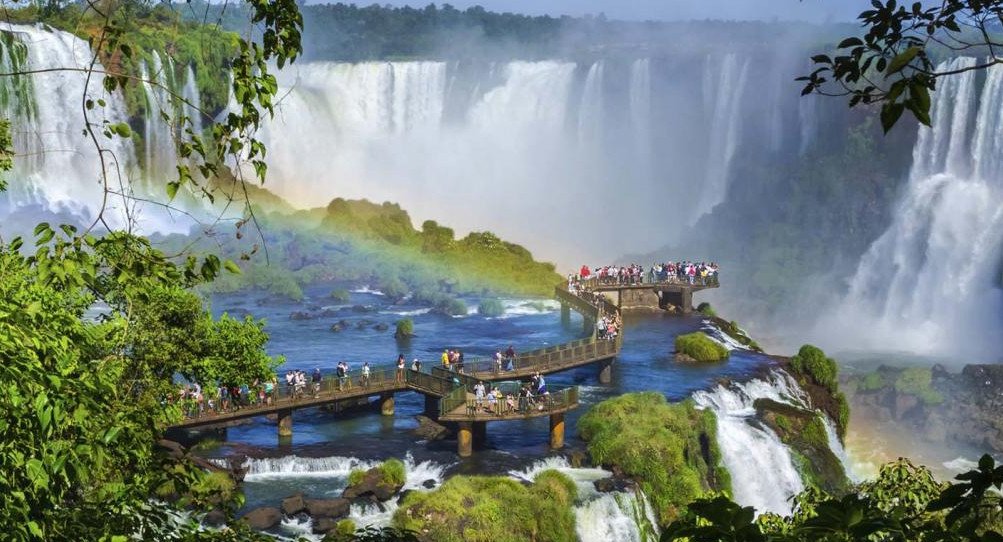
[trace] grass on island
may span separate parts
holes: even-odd
[[[675,347],[676,351],[698,362],[715,362],[727,359],[729,355],[728,349],[712,339],[703,332],[698,331],[691,333],[677,336],[675,340]]]
[[[602,402],[592,407],[578,422],[578,432],[587,443],[587,448],[595,463],[605,466],[617,466],[638,482],[648,497],[662,526],[666,525],[684,513],[685,506],[696,499],[715,492],[730,492],[731,484],[729,472],[722,464],[716,437],[717,426],[714,414],[708,410],[698,410],[691,400],[670,404],[660,392],[642,392],[625,394]]]
[[[562,473],[555,471],[544,471],[528,486],[507,477],[473,476],[458,475],[450,478],[434,491],[409,493],[393,516],[393,527],[420,533],[421,539],[445,542],[512,542],[530,540],[538,542],[573,542],[577,540],[573,507],[577,494],[575,483]]]

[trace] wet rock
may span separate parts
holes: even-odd
[[[337,322],[337,326],[338,325],[343,329],[344,329],[350,326],[350,322],[348,320],[342,319]]]
[[[904,417],[911,410],[919,404],[918,398],[912,395],[906,394],[896,394],[894,414],[895,418],[900,419]]]
[[[345,489],[342,495],[343,499],[352,499],[367,498],[382,502],[388,501],[401,489],[402,485],[396,486],[385,480],[382,472],[378,468],[374,468],[367,471],[363,479],[357,484],[349,487]]]
[[[415,492],[415,490],[406,490],[401,492],[397,500],[397,504],[399,505],[403,504],[403,502],[408,495]]]
[[[267,530],[275,527],[281,522],[282,516],[281,512],[276,508],[268,507],[253,510],[240,519],[255,530]]]
[[[437,483],[436,480],[432,479],[427,479],[429,480],[425,480],[422,484],[422,488],[423,487],[427,489],[433,489],[435,488]]]
[[[373,310],[372,308],[362,305],[355,305],[351,308],[353,312],[361,313],[372,312]]]
[[[363,329],[371,325],[372,325],[372,321],[365,319],[363,319],[358,321],[356,325],[359,329]]]
[[[344,498],[339,498],[335,499],[310,499],[306,501],[306,511],[316,522],[316,518],[339,518],[347,515],[350,508],[350,503],[348,499]]]
[[[337,310],[329,308],[327,308],[318,314],[322,317],[331,317],[336,315],[337,314]]]
[[[301,492],[297,494],[286,498],[282,500],[280,508],[283,514],[289,516],[293,516],[306,510],[306,502]]]
[[[312,532],[315,534],[325,534],[335,529],[339,521],[338,519],[322,517],[312,519]]]
[[[296,311],[291,313],[289,317],[290,321],[308,320],[312,318],[311,314],[307,312],[301,311]]]
[[[221,510],[213,510],[204,515],[201,521],[201,524],[207,527],[218,528],[225,524],[226,520],[226,516]]]
[[[450,433],[449,429],[426,416],[418,415],[415,418],[418,423],[418,427],[414,430],[414,434],[421,440],[433,441],[445,439],[449,437]]]
[[[389,329],[389,325],[386,323],[378,323],[375,327],[376,330],[381,332],[385,332]]]
[[[330,327],[330,331],[334,333],[338,333],[342,331],[343,327],[339,324],[334,324]]]
[[[629,491],[633,491],[636,485],[631,479],[618,476],[613,476],[593,481],[593,485],[597,491],[604,493]]]

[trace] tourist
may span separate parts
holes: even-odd
[[[450,354],[448,349],[445,349],[441,357],[441,361],[442,365],[446,370],[450,370]]]
[[[370,364],[367,362],[365,362],[362,368],[361,381],[361,385],[365,388],[369,388],[370,376]]]
[[[497,407],[498,405],[498,400],[496,395],[497,389],[487,391],[487,398],[488,406],[487,411],[491,413],[498,413]]]
[[[515,411],[515,400],[512,394],[508,394],[506,397],[506,413],[511,413]]]
[[[419,362],[417,358],[415,358],[412,362],[411,366],[411,370],[416,372],[420,370],[420,366]]]
[[[403,384],[405,380],[405,358],[403,354],[400,354],[397,361],[397,367],[395,379],[395,383],[399,384]]]
[[[265,397],[265,401],[266,405],[271,405],[273,400],[273,396],[275,389],[277,381],[277,377],[272,376],[274,377],[265,383],[265,389],[264,387]]]
[[[485,386],[483,382],[479,381],[474,387],[475,403],[475,410],[481,410],[483,400],[485,396]]]
[[[344,390],[345,379],[346,373],[346,366],[345,362],[341,361],[337,363],[336,372],[336,376],[338,380],[338,390],[339,392]]]
[[[511,363],[513,362],[516,356],[516,353],[513,346],[510,344],[507,349],[505,353],[505,357],[508,362]]]
[[[323,377],[319,367],[315,367],[312,377],[312,381],[314,394],[315,399],[319,394]]]
[[[541,395],[547,393],[546,387],[545,378],[539,371],[536,376],[537,395]]]
[[[455,361],[457,372],[464,375],[464,355],[461,350],[457,349],[455,352]]]
[[[295,387],[295,376],[294,372],[290,370],[286,372],[285,378],[287,386],[287,393],[291,399],[294,395]]]

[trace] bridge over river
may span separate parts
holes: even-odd
[[[545,375],[592,364],[598,364],[600,383],[610,383],[611,364],[621,350],[623,334],[618,332],[613,340],[598,337],[595,324],[601,317],[619,317],[624,291],[684,292],[683,297],[691,300],[693,291],[712,286],[694,286],[664,283],[637,285],[601,285],[596,281],[581,287],[569,289],[566,283],[555,288],[555,296],[562,306],[562,316],[567,322],[570,309],[582,314],[589,337],[568,343],[520,353],[512,360],[500,365],[494,360],[478,360],[465,362],[461,371],[435,366],[428,372],[394,368],[372,370],[367,378],[359,370],[350,371],[343,380],[327,374],[315,394],[310,384],[303,394],[282,394],[278,388],[262,403],[224,410],[218,402],[206,398],[199,405],[188,404],[188,416],[171,428],[189,429],[218,425],[259,416],[277,415],[279,439],[292,437],[294,410],[367,401],[372,397],[379,397],[382,413],[391,417],[394,413],[394,395],[401,392],[416,392],[425,396],[425,410],[427,415],[458,426],[458,452],[460,456],[470,456],[475,443],[483,440],[488,422],[514,420],[550,416],[550,444],[555,450],[564,446],[564,414],[580,405],[578,386],[561,389],[549,389],[547,394],[534,397],[531,403],[517,399],[512,408],[507,404],[505,395],[517,395],[519,385],[499,384],[505,396],[498,402],[478,401],[473,392],[477,382],[495,382],[528,379],[537,373]],[[618,293],[617,303],[611,301],[610,292]]]

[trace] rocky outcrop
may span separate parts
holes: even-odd
[[[338,518],[346,516],[350,509],[350,501],[345,498],[338,498],[334,499],[310,499],[306,501],[305,508],[307,513],[316,520],[318,518]]]
[[[293,516],[305,511],[307,506],[306,501],[301,493],[283,499],[280,506],[282,513],[288,516]]]
[[[275,527],[282,521],[282,513],[276,508],[266,507],[253,510],[240,519],[252,528],[258,530],[267,530]]]
[[[426,416],[418,415],[415,418],[418,423],[418,427],[412,432],[420,439],[430,441],[444,440],[450,436],[451,432],[448,428],[438,423]]]
[[[635,491],[637,485],[631,478],[623,476],[614,475],[609,477],[593,481],[593,485],[597,491],[604,493],[617,492]]]
[[[400,480],[395,480],[389,475],[387,467],[389,461],[383,465],[367,470],[361,480],[345,489],[342,495],[343,499],[366,499],[381,502],[389,501],[403,486],[404,481],[402,475]]]
[[[950,373],[940,364],[929,368],[905,368],[879,367],[872,373],[845,379],[844,385],[854,410],[854,416],[882,426],[891,431],[903,431],[923,442],[940,445],[958,444],[997,453],[1003,452],[1003,374],[1003,364],[983,365],[966,365],[960,373]]]
[[[757,399],[754,404],[758,420],[770,427],[791,450],[795,465],[806,484],[811,485],[831,494],[840,494],[849,488],[849,481],[842,463],[829,446],[825,427],[819,413],[768,399]]]

